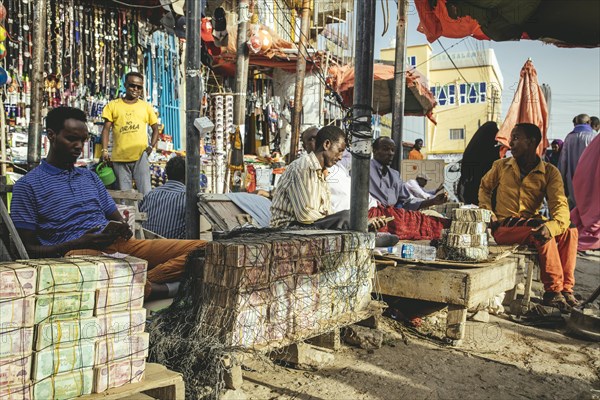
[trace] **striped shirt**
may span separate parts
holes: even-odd
[[[271,207],[272,218],[270,227],[285,227],[294,222],[309,224],[323,218],[331,213],[330,194],[325,175],[315,154],[311,153],[292,162],[286,169],[275,190]]]
[[[46,246],[59,244],[79,238],[88,230],[95,227],[104,227],[108,222],[108,217],[117,210],[115,203],[96,174],[89,170],[82,168],[61,169],[49,164],[44,159],[41,164],[16,182],[13,189],[13,196],[11,206],[11,217],[16,228],[36,232],[39,243]]]
[[[144,197],[140,205],[140,212],[147,212],[147,220],[142,223],[143,227],[166,238],[175,239],[181,239],[185,238],[186,223],[185,218],[186,186],[181,182],[174,180],[170,180],[163,185],[154,189]]]

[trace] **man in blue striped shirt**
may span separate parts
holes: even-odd
[[[206,245],[204,240],[134,240],[128,225],[121,217],[114,202],[97,176],[89,170],[73,167],[89,137],[85,113],[79,109],[68,107],[60,107],[49,111],[46,120],[47,136],[50,143],[48,156],[41,164],[16,182],[13,191],[11,217],[31,258],[61,257],[66,255],[83,254],[94,255],[119,252],[141,258],[149,262],[145,294],[146,299],[163,298],[173,294],[173,284],[181,279],[187,254],[199,247]],[[118,221],[118,229],[103,231],[110,221]]]
[[[143,227],[166,238],[177,239],[183,239],[185,235],[186,224],[185,217],[185,206],[186,198],[185,175],[186,167],[184,157],[179,156],[175,156],[168,161],[166,165],[166,173],[168,180],[165,184],[154,189],[150,193],[145,196],[140,205],[140,212],[147,212],[147,221],[144,221]]]

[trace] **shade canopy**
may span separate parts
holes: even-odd
[[[411,71],[406,71],[406,84],[405,107],[404,114],[415,116],[427,116],[431,121],[435,123],[432,113],[433,108],[437,104],[433,95],[428,88],[427,80],[415,68]],[[374,63],[373,84],[373,98],[372,107],[375,112],[381,115],[391,113],[393,108],[394,80],[394,66]],[[342,97],[344,106],[351,107],[353,104],[353,93],[355,78],[354,68],[348,64],[344,66],[334,66],[329,69],[329,76],[332,77],[332,86]]]
[[[414,0],[420,19],[418,30],[427,36],[428,41],[433,42],[440,37],[459,38],[470,36],[482,40],[504,41],[525,39],[538,40],[561,47],[600,47],[600,25],[597,20],[600,13],[600,1],[591,0],[427,0]]]

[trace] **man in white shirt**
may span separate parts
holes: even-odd
[[[428,191],[424,189],[430,179],[426,174],[422,173],[417,175],[415,179],[408,180],[405,185],[410,194],[416,198],[426,200],[434,197],[439,192],[444,189],[443,183],[435,190]]]

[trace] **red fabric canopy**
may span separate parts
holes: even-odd
[[[596,0],[529,0],[525,1],[505,0],[414,0],[420,18],[419,31],[425,34],[430,43],[441,37],[458,38],[471,36],[480,40],[504,41],[525,39],[538,40],[561,47],[600,47],[600,25],[597,20],[600,13],[600,2]]]
[[[547,132],[549,124],[548,108],[540,85],[538,84],[537,73],[531,60],[527,60],[521,71],[519,84],[506,116],[496,136],[496,140],[508,147],[512,130],[517,123],[531,123],[537,125],[540,129],[542,133],[542,140],[538,148],[538,155],[542,158],[546,148],[548,147]]]
[[[420,22],[417,29],[420,32],[426,35],[428,41],[433,42],[442,36],[450,38],[462,38],[468,36],[472,36],[477,39],[482,40],[491,40],[482,31],[478,22],[469,16],[453,19],[449,16],[446,4],[446,0],[438,0],[436,7],[432,9],[429,4],[429,0],[415,0],[415,5],[420,18]]]

